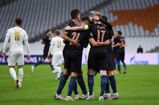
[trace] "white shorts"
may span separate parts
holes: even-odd
[[[56,65],[61,65],[63,60],[63,55],[61,54],[53,54],[52,61],[52,65],[58,66]]]
[[[19,51],[17,52],[11,52],[9,53],[8,62],[8,66],[15,66],[17,62],[17,65],[24,65],[24,53]]]

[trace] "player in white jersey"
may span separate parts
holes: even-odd
[[[19,18],[18,17],[15,21],[15,27],[8,29],[4,43],[3,48],[2,56],[5,57],[6,57],[6,54],[7,46],[9,46],[9,51],[8,64],[10,73],[12,77],[15,81],[15,86],[16,88],[20,88],[22,87],[23,73],[24,75],[23,71],[24,59],[23,42],[24,42],[27,52],[28,56],[27,57],[28,61],[30,58],[30,54],[28,41],[28,37],[26,31],[21,28],[22,20]],[[15,67],[16,63],[17,63],[19,70],[18,79],[14,68]]]
[[[63,54],[62,54],[64,46],[63,40],[60,36],[60,31],[59,30],[55,30],[55,37],[52,38],[48,54],[48,58],[49,57],[51,53],[53,55],[52,62],[53,67],[54,65],[55,71],[56,69],[58,73],[57,74],[57,78],[55,79],[59,80],[61,76],[62,73],[61,66],[63,59]]]

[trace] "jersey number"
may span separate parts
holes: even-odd
[[[62,47],[61,46],[61,40],[58,40],[57,47],[58,48]]]
[[[97,42],[103,42],[104,40],[105,31],[100,30],[96,30],[98,31],[98,35]],[[102,35],[101,36],[101,34],[102,34]],[[101,39],[100,40],[100,38],[101,38]]]
[[[77,41],[80,35],[80,33],[73,32],[72,35],[73,35],[72,39]],[[70,44],[72,44],[71,42]]]
[[[19,41],[20,39],[20,32],[16,31],[15,32],[15,41]]]

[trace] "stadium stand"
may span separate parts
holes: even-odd
[[[13,0],[11,3],[11,0],[1,0],[0,5],[0,30],[1,28],[0,35],[0,41],[1,43],[4,39],[7,29],[13,26],[13,22],[16,17],[22,18],[24,22],[24,28],[28,33],[29,38],[31,43],[31,49],[34,48],[38,49],[31,52],[34,54],[42,54],[42,47],[39,40],[42,38],[44,32],[48,29],[53,29],[59,28],[63,30],[64,26],[69,22],[70,18],[70,11],[75,8],[80,9],[82,15],[88,15],[92,11],[99,11],[108,17],[109,22],[112,24],[115,31],[121,30],[122,31],[128,45],[126,48],[126,53],[135,53],[137,48],[139,45],[143,46],[144,52],[159,51],[154,49],[158,48],[159,38],[159,0],[91,0],[91,3],[89,2],[90,0],[68,0],[70,1],[64,0]],[[2,1],[8,1],[3,3]]]
[[[24,28],[28,33],[28,37],[29,35],[30,39],[36,38],[36,40],[42,38],[38,35],[49,29],[52,29],[61,25],[65,23],[66,24],[70,18],[70,12],[71,10],[76,8],[80,10],[82,14],[88,11],[107,0],[91,0],[91,3],[87,1],[90,1],[88,0],[68,0],[70,1],[62,0],[18,0],[16,1],[11,3],[11,4],[4,6],[1,8],[0,19],[1,20],[0,29],[1,29],[0,36],[1,41],[4,40],[4,35],[9,27],[13,26],[13,22],[15,18],[19,17],[23,19]]]

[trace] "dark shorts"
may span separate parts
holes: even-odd
[[[75,51],[70,49],[66,49],[63,51],[64,57],[64,68],[68,70],[68,72],[72,72],[79,73],[81,72],[81,67],[82,57],[82,53],[78,51]]]
[[[43,53],[42,58],[47,58],[48,54],[48,49],[46,52],[44,49]],[[52,54],[51,56],[48,58],[52,58]]]
[[[108,55],[107,53],[108,59],[108,70],[107,68],[108,72],[110,70],[114,70],[115,66],[114,58],[114,54],[112,49],[108,49]]]
[[[107,53],[107,49],[104,47],[99,47],[95,48],[91,48],[89,53],[88,62],[88,69],[92,69],[98,72],[101,70],[107,70],[108,68],[108,62]]]
[[[125,52],[123,51],[119,51],[121,52],[117,52],[116,60],[117,60],[120,61],[118,60],[124,61],[125,57]]]

